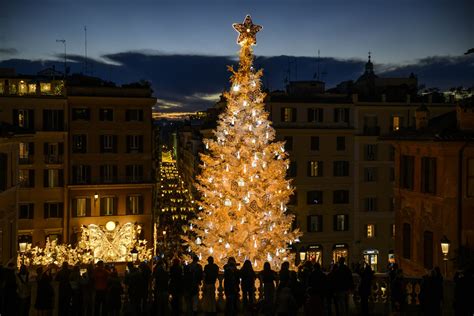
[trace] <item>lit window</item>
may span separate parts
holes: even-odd
[[[284,107],[286,108],[281,108],[281,121],[284,122],[295,122],[296,120],[296,109],[288,107]]]
[[[133,195],[127,197],[127,214],[135,215],[138,214],[143,214],[143,197],[140,195]]]
[[[28,159],[29,153],[29,143],[23,143],[23,142],[19,144],[19,158],[22,159]]]
[[[318,177],[323,175],[323,162],[321,161],[309,161],[308,164],[308,176],[313,177]]]
[[[51,83],[40,83],[40,89],[42,93],[50,93],[51,91]]]
[[[114,215],[115,211],[117,208],[116,202],[114,197],[102,197],[100,203],[101,211],[101,215]]]
[[[403,119],[402,117],[398,116],[393,116],[392,119],[392,130],[394,131],[398,131],[402,127]]]
[[[27,86],[25,82],[24,81],[20,81],[19,86],[19,93],[20,95],[28,93],[27,92]]]
[[[87,206],[87,202],[86,198],[77,198],[76,201],[76,216],[80,217],[85,216],[86,216]]]
[[[36,84],[34,83],[30,84],[28,84],[28,93],[31,94],[35,94],[36,92]]]
[[[370,224],[366,225],[366,236],[367,238],[371,238],[375,237],[375,225],[373,224]]]
[[[4,83],[2,82],[0,82],[0,94],[3,94],[4,92]]]

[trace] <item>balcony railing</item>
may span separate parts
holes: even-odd
[[[62,164],[63,162],[63,155],[45,155],[44,158],[44,162],[47,164]]]

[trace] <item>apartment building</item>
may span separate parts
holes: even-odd
[[[144,236],[151,240],[152,233],[152,198],[153,182],[151,178],[152,142],[151,108],[155,102],[149,87],[136,84],[119,87],[96,78],[81,76],[70,76],[65,82],[55,70],[50,69],[33,76],[19,76],[12,69],[0,72],[0,122],[5,122],[34,133],[20,141],[18,158],[20,187],[18,195],[18,234],[22,241],[34,245],[44,245],[46,238],[63,242],[74,243],[82,225],[94,224],[103,225],[110,220],[120,225],[126,222],[144,223]]]
[[[464,268],[465,254],[473,252],[474,236],[474,220],[472,211],[474,207],[474,107],[472,98],[459,104],[457,110],[440,115],[434,115],[427,107],[420,107],[416,114],[416,127],[394,132],[383,138],[395,147],[395,184],[393,192],[396,199],[395,224],[396,235],[395,252],[401,268],[409,275],[422,276],[438,265],[447,277],[452,277],[457,270]],[[443,252],[441,243],[449,243],[450,247]]]

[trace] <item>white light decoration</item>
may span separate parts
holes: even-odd
[[[241,178],[240,180],[239,178],[238,185],[238,186],[243,187],[245,184],[244,180]]]
[[[237,84],[233,86],[233,90],[234,92],[238,92],[240,89],[240,85]]]
[[[105,228],[109,231],[113,231],[116,227],[116,223],[113,221],[108,221],[105,226]]]

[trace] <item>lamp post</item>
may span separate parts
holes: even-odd
[[[306,259],[306,250],[304,246],[303,245],[300,249],[299,254],[300,263],[304,263]]]
[[[441,250],[443,254],[443,260],[445,263],[445,274],[447,278],[448,270],[448,257],[450,245],[450,242],[448,238],[444,235],[442,239],[441,240]]]
[[[138,259],[138,251],[135,246],[131,251],[132,262],[135,263]]]

